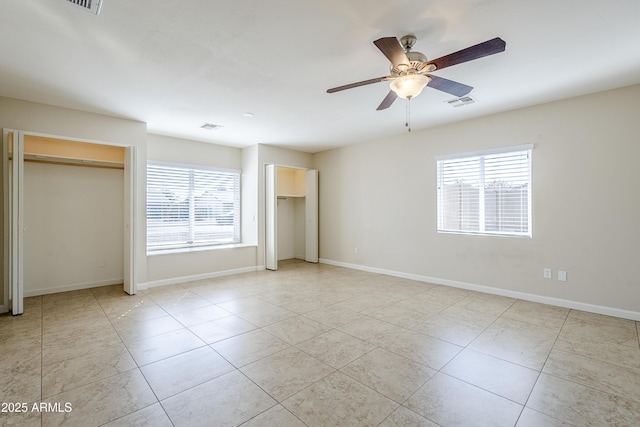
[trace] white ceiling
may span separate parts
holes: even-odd
[[[0,95],[147,122],[148,132],[240,147],[263,143],[313,152],[361,141],[405,133],[405,100],[398,100],[386,111],[375,110],[390,88],[385,82],[327,95],[328,88],[389,74],[389,62],[371,42],[381,37],[414,34],[419,38],[414,48],[433,59],[495,37],[502,37],[508,45],[503,53],[440,70],[433,74],[476,87],[471,94],[478,102],[456,109],[443,102],[454,97],[427,87],[411,104],[412,130],[559,99],[640,83],[640,0],[306,0],[234,0],[104,0],[98,17],[62,0],[3,0],[0,5]],[[212,132],[199,128],[206,122],[225,126]],[[242,116],[246,112],[254,113],[253,119]]]

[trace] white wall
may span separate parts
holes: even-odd
[[[123,229],[124,173],[122,169],[112,169],[29,162],[25,162],[24,183],[25,230],[24,235],[24,295],[30,296],[88,287],[123,283]]]
[[[494,115],[373,142],[355,145],[316,154],[313,161],[320,172],[320,256],[323,260],[364,268],[373,268],[461,286],[476,285],[493,288],[495,292],[566,304],[577,303],[582,308],[640,319],[640,286],[638,261],[640,257],[640,198],[638,194],[640,147],[640,85]],[[510,238],[440,234],[436,232],[436,156],[526,143],[534,143],[532,195],[533,238]],[[543,267],[568,271],[567,283],[542,278]]]

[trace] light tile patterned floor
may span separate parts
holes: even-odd
[[[0,317],[0,397],[2,426],[332,426],[640,426],[640,348],[637,322],[331,266],[286,261],[277,272],[265,271],[150,289],[133,296],[126,296],[119,285],[25,299],[25,315]],[[33,404],[42,402],[58,411],[33,411]]]

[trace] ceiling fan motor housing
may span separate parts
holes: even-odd
[[[405,51],[410,51],[413,47],[417,40],[416,36],[410,34],[403,36],[400,40],[400,42]]]
[[[410,74],[414,74],[420,72],[431,71],[433,70],[426,70],[422,68],[424,64],[428,61],[427,57],[423,53],[419,52],[410,51],[405,53],[409,60],[409,64],[399,64],[396,66],[391,65],[391,76],[398,77],[404,75]]]
[[[391,65],[391,76],[396,77],[424,72],[433,71],[433,69],[423,69],[424,64],[429,60],[423,53],[411,50],[418,39],[413,35],[405,35],[400,39],[400,43],[404,49],[406,56],[409,61],[409,64],[398,64],[395,66]]]

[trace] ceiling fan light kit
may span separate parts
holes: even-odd
[[[392,80],[390,84],[390,89],[399,97],[405,99],[410,99],[420,94],[425,86],[431,81],[430,77],[422,74],[409,74],[407,75],[401,76]]]
[[[394,37],[383,37],[373,42],[391,63],[391,75],[362,81],[328,89],[327,93],[331,93],[384,81],[390,81],[390,91],[376,110],[388,109],[398,97],[409,100],[419,95],[425,86],[459,97],[467,95],[473,87],[430,74],[431,72],[462,63],[498,53],[503,52],[506,47],[505,41],[498,37],[433,60],[428,60],[423,53],[411,51],[417,39],[414,35],[406,35],[399,40]],[[407,117],[407,127],[409,127],[409,117]]]

